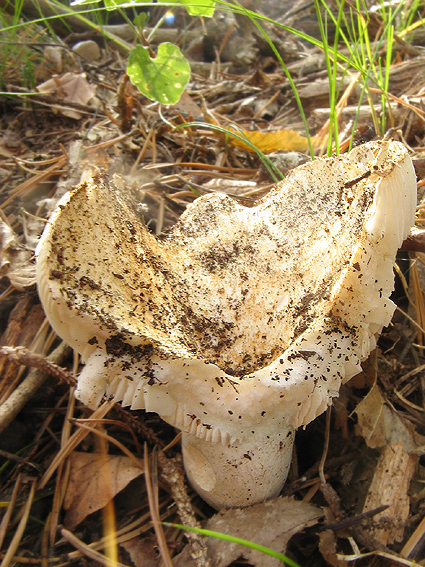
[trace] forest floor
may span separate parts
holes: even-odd
[[[400,251],[398,261],[399,276],[393,298],[398,307],[391,325],[384,329],[377,348],[363,366],[363,372],[344,385],[332,409],[298,432],[289,478],[280,498],[242,511],[217,513],[186,485],[177,432],[153,413],[133,412],[106,401],[93,413],[75,400],[73,393],[80,362],[48,326],[35,286],[34,250],[49,213],[62,194],[97,172],[136,192],[148,227],[157,235],[174,225],[188,204],[204,193],[223,192],[250,207],[269,192],[275,182],[257,154],[225,132],[240,129],[283,173],[311,159],[305,131],[290,83],[266,40],[246,18],[219,11],[211,18],[188,18],[185,8],[177,8],[173,20],[163,24],[149,43],[153,51],[164,40],[180,46],[191,63],[191,80],[177,105],[163,106],[144,97],[127,79],[125,45],[133,41],[131,28],[123,20],[110,22],[109,38],[76,18],[26,24],[3,37],[2,93],[0,97],[0,345],[0,565],[126,565],[130,567],[228,565],[278,566],[281,560],[235,544],[187,533],[154,520],[222,531],[285,553],[302,567],[425,564],[425,358],[423,353],[425,309],[421,286],[422,251]],[[378,134],[371,106],[379,119],[381,99],[375,88],[359,107],[361,90],[354,73],[341,79],[339,118],[340,149],[384,137],[404,142],[412,156],[417,174],[419,195],[425,179],[424,93],[425,35],[418,26],[414,33],[396,38],[387,91],[387,125]],[[283,29],[263,23],[293,78],[305,113],[317,156],[326,147],[329,113],[329,83],[323,51]],[[318,27],[309,2],[288,2],[285,23],[318,38]],[[377,38],[383,27],[378,10],[369,13],[370,36]],[[163,15],[165,8],[155,7],[150,16],[150,30]],[[280,3],[270,2],[268,16],[281,20]],[[22,20],[35,19],[30,3],[24,2]],[[247,7],[262,10],[254,0]],[[178,129],[188,121],[196,125]]]

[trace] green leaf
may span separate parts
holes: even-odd
[[[215,0],[176,0],[176,4],[181,4],[185,6],[187,10],[189,15],[193,16],[197,16],[212,17],[214,13],[215,7]]]
[[[143,29],[144,26],[147,20],[147,16],[146,12],[142,12],[136,16],[133,22],[135,26],[139,28],[139,29]]]
[[[136,46],[130,53],[128,62],[127,73],[131,81],[139,90],[139,91],[150,99],[165,104],[174,104],[178,102],[190,78],[190,68],[189,64],[177,46],[167,42],[159,45],[157,55],[153,60],[149,54],[147,48],[140,46]]]

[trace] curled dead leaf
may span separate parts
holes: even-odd
[[[129,457],[108,455],[100,453],[91,453],[73,452],[70,459],[70,474],[63,508],[67,511],[64,522],[67,528],[72,529],[76,526],[90,514],[102,508],[117,494],[121,491],[133,480],[143,473],[142,465],[139,469]]]

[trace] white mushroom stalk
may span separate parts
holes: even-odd
[[[188,479],[201,496],[215,508],[249,505],[277,495],[286,480],[296,428],[307,424],[325,410],[344,382],[360,371],[360,364],[374,347],[382,327],[389,324],[395,307],[389,298],[394,285],[393,266],[397,250],[415,221],[416,180],[412,162],[404,146],[396,142],[372,142],[336,158],[315,160],[296,169],[256,206],[248,209],[222,193],[205,196],[191,204],[171,231],[160,239],[151,234],[135,212],[134,198],[103,178],[93,178],[64,197],[46,227],[37,250],[37,278],[40,297],[52,326],[59,335],[81,354],[86,364],[79,378],[77,398],[94,409],[105,394],[133,409],[157,412],[165,421],[183,431],[183,453]]]

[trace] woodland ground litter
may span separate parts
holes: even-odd
[[[122,51],[96,31],[74,20],[52,22],[52,31],[41,23],[29,24],[3,39],[10,42],[2,70],[2,90],[20,94],[0,96],[0,221],[0,344],[6,348],[0,351],[0,565],[94,565],[107,560],[130,566],[179,565],[280,565],[277,559],[218,540],[187,534],[176,528],[151,524],[152,519],[224,531],[286,553],[301,566],[425,564],[425,365],[424,354],[423,245],[419,240],[399,254],[399,273],[394,299],[399,308],[361,374],[343,387],[328,420],[325,413],[297,435],[293,465],[281,499],[249,510],[217,514],[185,486],[178,442],[170,447],[176,432],[153,414],[131,412],[106,402],[94,414],[74,401],[72,373],[78,371],[78,361],[48,327],[34,284],[33,252],[49,210],[60,196],[99,169],[123,186],[139,190],[141,212],[152,231],[157,234],[173,225],[187,205],[199,195],[216,191],[225,192],[249,207],[275,184],[255,153],[210,126],[241,129],[284,172],[310,159],[302,123],[290,85],[268,44],[248,20],[218,11],[212,19],[188,18],[184,8],[178,8],[173,24],[162,26],[152,42],[171,41],[178,43],[191,63],[192,78],[181,100],[174,106],[160,106],[140,94],[125,77],[126,60]],[[405,142],[411,151],[418,178],[419,202],[417,226],[424,225],[422,196],[425,174],[424,92],[425,34],[421,27],[395,41],[388,86],[391,111],[385,136]],[[330,93],[322,51],[272,25],[266,28],[295,81],[316,146],[326,135]],[[361,88],[346,75],[340,94],[344,101],[339,110],[340,149],[347,148],[354,117],[359,116],[354,138],[355,144],[377,138],[368,101],[357,107]],[[317,23],[309,2],[289,2],[284,23],[317,35]],[[110,32],[132,41],[131,29],[122,20],[110,22]],[[382,22],[378,11],[369,11],[371,34],[378,37]],[[75,53],[72,48],[81,41],[91,40],[91,55]],[[279,1],[268,4],[268,15],[280,20]],[[24,2],[22,18],[33,19],[32,4]],[[153,8],[149,27],[163,15],[164,8]],[[321,461],[327,436],[330,442],[321,480]],[[262,11],[262,3],[253,1],[245,6]],[[380,105],[378,94],[372,92],[377,113]],[[179,129],[175,127],[194,121],[198,125]]]

